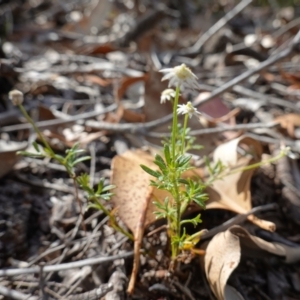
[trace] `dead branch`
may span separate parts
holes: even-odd
[[[297,34],[292,41],[288,47],[280,52],[268,58],[266,61],[262,62],[256,67],[245,72],[226,83],[219,88],[215,89],[209,96],[202,100],[194,101],[193,105],[197,106],[207,102],[227,91],[231,89],[236,85],[247,79],[257,73],[261,72],[275,63],[281,60],[290,56],[294,52],[299,51],[300,35],[300,29]]]
[[[178,55],[196,55],[200,53],[204,44],[214,35],[222,28],[232,19],[252,2],[252,0],[243,0],[235,7],[231,10],[213,26],[199,38],[197,42],[191,47],[180,51]]]
[[[43,268],[43,272],[54,272],[76,268],[78,268],[89,265],[93,265],[100,264],[112,261],[119,259],[127,258],[133,256],[133,251],[128,252],[118,255],[111,256],[105,257],[101,257],[91,258],[75,262],[53,265],[46,266]],[[31,268],[27,268],[21,269],[23,268],[13,269],[4,269],[0,270],[0,275],[1,277],[6,276],[13,276],[17,275],[28,274],[39,273],[40,271],[40,267],[36,266],[36,267]]]

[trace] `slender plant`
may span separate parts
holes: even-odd
[[[201,222],[201,218],[200,214],[192,219],[183,219],[183,215],[190,204],[194,202],[204,209],[207,198],[204,189],[214,181],[219,180],[231,174],[259,167],[267,163],[272,163],[290,153],[289,147],[283,147],[281,152],[277,156],[261,162],[241,168],[229,170],[219,161],[213,165],[206,159],[206,164],[209,175],[205,183],[198,178],[185,178],[184,173],[192,168],[191,163],[192,156],[187,152],[191,149],[195,148],[193,137],[189,136],[188,120],[194,116],[196,117],[200,114],[190,101],[185,104],[178,104],[179,100],[180,92],[186,88],[191,89],[195,89],[199,88],[196,75],[184,64],[176,67],[159,71],[165,74],[161,80],[169,80],[169,88],[162,92],[161,99],[162,104],[167,101],[171,101],[173,105],[173,120],[171,130],[171,139],[164,143],[162,155],[156,154],[154,162],[157,168],[153,169],[141,164],[142,169],[155,178],[149,183],[160,190],[168,191],[169,196],[164,199],[157,199],[154,203],[157,209],[155,213],[158,218],[165,218],[167,221],[168,233],[171,244],[171,268],[175,267],[177,258],[182,250],[190,250],[195,252],[194,247],[199,240],[203,231],[196,232],[195,234],[189,236],[185,230],[185,225],[189,223],[195,226]],[[184,115],[183,122],[179,123],[178,115]],[[171,86],[175,87],[175,90],[171,89]]]
[[[55,160],[61,165],[65,167],[66,171],[73,182],[75,197],[79,207],[82,220],[82,228],[86,231],[84,220],[84,214],[81,201],[79,197],[79,192],[78,185],[87,193],[89,203],[88,207],[92,207],[102,211],[109,217],[110,225],[116,230],[120,231],[133,241],[132,235],[118,225],[114,213],[106,208],[102,201],[102,200],[109,201],[112,195],[111,190],[116,187],[112,185],[104,186],[104,179],[102,178],[95,189],[90,185],[89,176],[85,173],[79,176],[76,174],[75,169],[76,165],[91,158],[88,156],[80,156],[85,150],[79,148],[79,144],[77,143],[70,149],[66,150],[65,156],[55,153],[42,133],[27,112],[22,104],[23,102],[24,96],[22,92],[17,90],[13,90],[9,93],[9,97],[13,104],[18,107],[26,119],[32,126],[43,146],[41,149],[37,142],[33,142],[33,146],[36,151],[36,153],[21,151],[17,154],[37,158],[47,158]]]
[[[172,262],[171,266],[174,266],[177,258],[181,251],[193,247],[199,240],[202,232],[198,232],[190,236],[185,232],[184,226],[189,223],[196,225],[201,223],[200,214],[192,219],[183,219],[182,217],[188,205],[193,202],[197,203],[200,207],[204,208],[207,196],[204,192],[205,185],[199,180],[190,178],[188,179],[184,178],[184,173],[192,168],[191,163],[192,156],[186,152],[194,147],[193,142],[193,138],[189,136],[189,132],[188,123],[189,119],[200,114],[193,106],[191,102],[184,104],[178,104],[179,100],[180,92],[187,88],[198,88],[197,78],[188,67],[183,64],[173,68],[161,70],[165,74],[162,80],[169,80],[169,86],[175,86],[175,90],[169,88],[162,93],[161,98],[161,103],[168,101],[173,102],[173,120],[171,130],[171,136],[170,140],[164,143],[162,155],[156,154],[154,162],[158,169],[151,169],[145,165],[141,165],[142,169],[156,179],[151,181],[151,185],[161,190],[167,191],[170,196],[166,197],[162,202],[158,200],[154,202],[157,208],[156,215],[160,218],[166,218],[168,225],[168,232],[171,244],[171,254]],[[183,123],[179,125],[178,115],[184,115]]]

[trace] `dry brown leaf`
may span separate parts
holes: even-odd
[[[116,47],[110,43],[108,42],[109,43],[101,44],[102,45],[96,44],[90,44],[82,45],[82,47],[76,52],[78,53],[86,55],[105,54],[115,51],[116,51]]]
[[[300,127],[300,114],[292,113],[288,113],[290,114],[283,115],[276,118],[275,119],[274,121],[279,123],[282,128],[286,130],[290,137],[295,138],[295,127]]]
[[[111,201],[116,209],[120,218],[132,232],[135,240],[134,251],[134,262],[133,269],[128,289],[130,295],[133,291],[136,275],[138,271],[139,261],[139,252],[145,227],[156,220],[155,216],[153,213],[156,209],[153,203],[152,203],[154,199],[164,199],[167,194],[162,191],[159,191],[153,187],[149,186],[150,181],[152,177],[141,169],[140,165],[143,164],[153,169],[157,169],[156,165],[153,162],[153,156],[141,150],[134,151],[128,151],[121,155],[115,156],[112,161],[112,175],[111,182],[118,187],[115,191]]]
[[[227,281],[234,270],[238,265],[240,261],[241,255],[241,250],[240,245],[239,238],[227,230],[216,235],[209,243],[207,247],[205,256],[204,260],[205,264],[205,272],[210,286],[213,292],[218,300],[225,299],[224,295],[224,291]]]
[[[106,87],[107,86],[112,83],[112,80],[110,79],[104,79],[99,76],[91,74],[85,74],[83,78],[84,78],[85,81],[88,81],[92,83],[97,84],[100,86]]]
[[[134,233],[136,229],[138,221],[143,210],[144,202],[148,203],[153,194],[153,187],[149,186],[152,177],[141,169],[140,165],[144,164],[151,168],[157,169],[153,162],[153,156],[141,150],[137,150],[135,151],[128,151],[121,155],[115,156],[112,161],[112,177],[111,179],[112,183],[118,187],[114,192],[114,195],[111,200],[121,219],[132,232]],[[147,216],[145,222],[145,227],[156,219],[152,213]]]
[[[214,181],[212,185],[207,188],[207,192],[209,196],[206,207],[209,209],[227,209],[240,214],[244,214],[250,211],[252,207],[251,201],[250,182],[255,169],[244,171],[239,171],[224,177],[223,179]],[[251,138],[243,136],[221,145],[214,151],[214,162],[220,160],[232,170],[241,168],[260,161],[262,153],[262,148],[258,141]],[[267,221],[261,220],[251,214],[248,219],[265,230],[275,231],[275,226],[273,223]],[[238,147],[242,147],[247,153],[251,153],[251,155],[242,156],[238,155]]]
[[[140,81],[144,81],[144,82],[148,79],[148,75],[146,74],[143,75],[138,77],[127,77],[123,78],[120,86],[117,93],[119,101],[121,99],[122,99],[127,89],[132,85]]]
[[[268,242],[262,239],[252,235],[246,229],[236,225],[229,228],[227,231],[217,234],[209,243],[206,250],[206,254],[204,260],[206,275],[211,288],[218,300],[231,299],[227,297],[225,292],[227,280],[238,265],[241,257],[241,252],[246,255],[248,254],[252,256],[268,256],[271,254],[276,255],[283,258],[286,263],[294,263],[300,261],[300,247],[292,247],[284,245],[284,244]]]
[[[125,120],[127,122],[134,123],[138,123],[145,122],[145,115],[128,109],[124,109],[123,116],[123,120]]]

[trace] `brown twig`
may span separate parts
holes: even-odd
[[[127,291],[130,296],[133,293],[136,279],[136,277],[138,273],[140,258],[140,251],[144,232],[145,222],[146,215],[149,202],[150,199],[146,199],[141,209],[139,219],[135,229],[134,238],[134,258],[132,271]],[[151,195],[147,196],[151,198]]]

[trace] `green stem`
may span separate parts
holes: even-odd
[[[181,207],[180,198],[177,180],[176,179],[176,170],[173,175],[173,179],[174,193],[173,192],[176,208],[176,215],[175,224],[173,232],[173,237],[175,236],[177,239],[180,235],[181,227],[180,220],[181,222]],[[172,259],[175,260],[178,255],[179,246],[178,242],[175,243],[172,241]],[[172,237],[171,236],[171,241],[172,239]]]
[[[184,121],[183,131],[182,135],[181,146],[181,152],[182,156],[184,154],[185,146],[185,140],[186,130],[188,122],[189,115],[187,114],[185,114]]]
[[[46,148],[47,148],[49,152],[52,157],[52,159],[55,155],[55,154],[50,146],[39,129],[36,125],[23,106],[24,105],[18,105],[19,108],[27,120],[32,126],[37,134],[39,138],[43,143]]]
[[[176,217],[175,224],[170,224],[170,236],[172,244],[172,259],[175,263],[176,258],[178,254],[178,246],[179,246],[177,242],[174,243],[174,238],[176,237],[177,238],[180,234],[180,202],[179,195],[178,186],[176,178],[176,170],[174,169],[176,157],[176,141],[178,134],[178,122],[177,109],[179,98],[180,88],[178,85],[176,88],[176,92],[173,105],[173,113],[172,136],[172,141],[171,139],[172,147],[172,160],[171,158],[172,164],[171,170],[172,172],[172,178],[174,189],[174,194],[173,192],[176,209]]]
[[[251,169],[259,167],[266,164],[275,162],[280,159],[286,155],[284,152],[280,152],[278,155],[267,160],[262,161],[251,165],[236,169],[229,173],[229,175],[237,173],[242,171],[251,170]]]
[[[185,241],[191,241],[195,239],[196,238],[201,237],[201,235],[202,235],[206,232],[208,231],[206,230],[202,230],[198,232],[197,232],[194,234],[186,238]]]
[[[115,230],[120,232],[126,236],[131,240],[134,241],[134,237],[128,232],[118,225],[113,214],[108,210],[105,207],[96,197],[93,197],[89,199],[90,201],[92,200],[96,202],[100,209],[102,211],[107,215],[111,223],[110,225],[115,229]]]
[[[175,160],[175,156],[176,140],[178,128],[178,124],[177,109],[179,98],[180,87],[178,85],[176,88],[176,92],[173,107],[173,116],[172,133],[172,159],[174,165]]]
[[[235,169],[232,170],[227,173],[220,175],[209,180],[209,184],[214,181],[217,180],[223,179],[224,177],[235,174],[241,172],[249,170],[260,167],[267,164],[276,162],[277,161],[287,155],[286,154],[286,153],[282,151],[278,154],[278,155],[269,159],[243,167]]]

